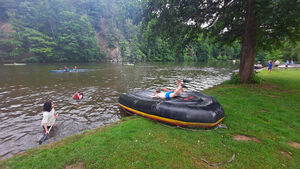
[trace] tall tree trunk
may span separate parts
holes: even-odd
[[[246,9],[245,24],[245,28],[244,33],[242,39],[242,46],[240,64],[239,73],[241,82],[243,83],[247,83],[249,79],[253,74],[254,70],[254,62],[256,53],[257,37],[257,29],[256,20],[254,12],[255,0],[248,0],[248,3]]]

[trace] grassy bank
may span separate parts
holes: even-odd
[[[233,162],[215,168],[299,168],[300,154],[299,146],[300,139],[300,70],[275,70],[269,74],[265,70],[258,73],[265,81],[260,85],[231,85],[226,83],[203,92],[217,98],[225,110],[226,116],[223,123],[227,125],[228,129],[208,130],[193,131],[167,127],[156,122],[139,117],[127,117],[114,124],[67,138],[58,142],[42,146],[37,149],[33,149],[9,159],[0,162],[0,168],[68,168],[72,167],[83,168],[195,168],[211,168],[201,158],[213,163],[230,160],[232,152],[222,146],[222,141],[235,152],[236,156]]]

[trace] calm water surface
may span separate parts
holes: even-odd
[[[79,68],[92,70],[88,72],[51,73],[48,71],[56,69],[62,69],[64,65],[60,64],[51,65],[47,64],[31,64],[24,66],[6,66],[0,65],[0,159],[7,158],[17,153],[27,149],[39,146],[38,141],[43,136],[43,131],[41,126],[43,103],[52,99],[55,103],[55,108],[59,115],[57,122],[57,128],[54,129],[51,137],[46,143],[53,141],[59,140],[67,136],[71,135],[117,121],[121,118],[119,113],[118,98],[122,93],[132,92],[143,89],[153,89],[157,87],[167,87],[173,89],[176,87],[175,79],[187,79],[192,80],[188,85],[188,91],[200,91],[221,83],[230,78],[231,65],[220,66],[196,65],[150,64],[123,65],[118,64],[102,63],[104,64],[78,64]],[[84,94],[84,99],[80,101],[73,100],[72,95],[77,91],[82,91]],[[73,67],[74,63],[67,66]]]

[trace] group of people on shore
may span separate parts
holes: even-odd
[[[269,73],[272,71],[273,63],[272,59],[271,61],[270,59],[268,62],[268,69]],[[292,61],[286,60],[285,64],[285,68],[288,68],[288,66],[294,64],[294,62],[295,61],[291,60]],[[278,60],[276,60],[274,64],[275,67],[278,67],[280,65],[280,61]]]

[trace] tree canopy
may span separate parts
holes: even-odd
[[[295,43],[296,47],[292,46],[290,42],[299,41],[299,13],[295,12],[299,7],[299,3],[294,0],[275,0],[271,1],[263,0],[244,0],[240,1],[226,0],[208,0],[204,1],[184,0],[71,0],[1,0],[0,5],[0,61],[54,62],[90,62],[108,60],[113,60],[115,56],[120,58],[124,62],[149,62],[191,61],[198,62],[210,60],[216,60],[241,59],[241,64],[247,73],[246,77],[251,74],[251,69],[257,52],[257,59],[264,60],[274,57],[275,53],[278,59],[300,58],[298,50],[300,43]],[[247,26],[252,29],[246,29],[248,2],[254,2],[253,13],[255,26]],[[251,30],[255,36],[246,36],[246,30]],[[255,40],[250,43],[246,40],[250,37]],[[276,48],[283,45],[284,49]],[[250,46],[247,52],[245,46]],[[242,60],[249,57],[247,61]]]
[[[196,40],[202,31],[206,36],[214,37],[214,41],[230,44],[238,40],[241,44],[241,56],[240,75],[242,82],[247,82],[253,73],[253,66],[255,57],[258,49],[267,50],[273,49],[281,46],[286,41],[294,43],[299,40],[300,10],[300,2],[296,0],[243,0],[239,1],[229,0],[207,0],[203,1],[179,0],[147,0],[144,10],[144,25],[155,20],[153,27],[156,32],[170,41],[175,41],[183,46],[187,45],[190,42]]]

